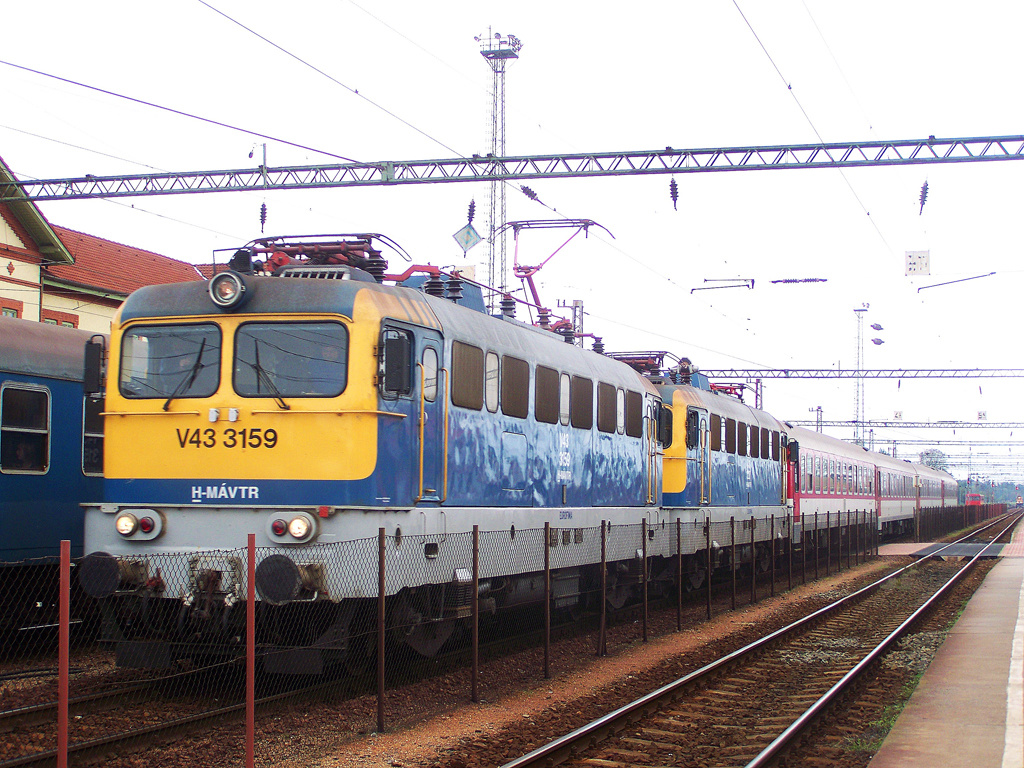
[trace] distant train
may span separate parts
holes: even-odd
[[[82,584],[106,612],[107,639],[118,643],[120,664],[167,667],[183,656],[237,653],[244,572],[238,553],[250,531],[257,535],[258,643],[297,650],[276,664],[279,671],[314,672],[331,663],[353,659],[352,636],[375,605],[377,567],[355,567],[345,554],[384,528],[388,543],[387,616],[401,642],[426,655],[435,654],[468,614],[467,553],[441,554],[448,537],[481,528],[480,589],[499,608],[538,598],[537,560],[516,558],[515,533],[551,525],[578,536],[608,520],[614,527],[647,521],[654,588],[670,589],[675,577],[675,525],[793,514],[796,535],[813,512],[864,510],[884,528],[906,524],[921,507],[955,503],[953,478],[792,427],[731,397],[686,384],[678,373],[643,375],[624,361],[576,346],[572,329],[537,327],[515,320],[508,301],[501,316],[486,315],[478,288],[429,266],[411,270],[385,284],[386,263],[371,236],[256,240],[232,258],[233,269],[201,282],[145,287],[130,296],[115,318],[109,347],[104,503],[87,505]],[[557,548],[551,545],[561,607],[572,607],[600,580],[600,554],[592,547]],[[613,605],[636,597],[638,565],[634,541],[611,537],[606,576]],[[686,537],[682,567],[690,589],[707,579],[708,559],[698,538]],[[772,533],[763,525],[738,549],[741,563],[763,562]],[[821,525],[841,525],[835,514]]]
[[[84,349],[93,334],[68,328],[0,316],[0,531],[0,629],[16,629],[50,623],[56,620],[59,546],[61,540],[70,540],[72,557],[81,558],[83,551],[84,501],[96,502],[102,499],[103,425],[101,396],[87,396],[83,390]]]

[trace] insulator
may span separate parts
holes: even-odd
[[[598,353],[603,355],[605,350],[602,337],[596,337],[595,335],[592,348],[594,352]]]
[[[447,284],[446,296],[450,300],[457,303],[463,296],[463,282],[456,273],[449,277]]]
[[[260,215],[261,233],[263,232],[265,224],[267,220],[267,206],[265,202],[261,204],[260,211]]]
[[[509,295],[506,293],[500,302],[500,308],[503,316],[511,319],[515,317],[516,301]]]
[[[472,223],[475,215],[475,199],[472,199],[469,205],[468,212],[468,223]]]
[[[445,287],[444,283],[437,274],[432,274],[423,286],[423,291],[429,295],[443,298],[445,294]]]
[[[521,190],[525,196],[532,200],[536,200],[538,196],[529,186],[522,185]]]
[[[927,198],[928,192],[928,183],[926,180],[921,187],[920,196],[920,206],[919,215],[923,215],[923,208]]]
[[[543,329],[548,330],[550,329],[550,311],[541,307],[538,311],[538,326]]]
[[[673,176],[670,180],[669,190],[670,192],[670,197],[673,203],[674,210],[677,210],[678,192],[678,184]]]
[[[558,333],[562,335],[565,342],[569,344],[573,344],[575,339],[575,333],[573,327],[567,324],[557,329]]]
[[[379,253],[372,253],[366,260],[362,268],[372,276],[376,282],[383,284],[388,263]]]

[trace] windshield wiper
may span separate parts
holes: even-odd
[[[205,336],[202,340],[195,362],[187,375],[182,380],[164,403],[163,410],[167,411],[171,402],[190,388],[195,381],[200,370],[205,367],[202,363],[202,357],[206,343]]]
[[[260,364],[259,355],[259,340],[255,340],[255,363],[249,363],[257,375],[257,392],[259,392],[259,382],[263,382],[271,392],[276,403],[283,410],[290,410],[290,406],[283,400],[282,394],[270,376]]]

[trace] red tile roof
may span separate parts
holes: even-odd
[[[50,265],[46,271],[55,278],[87,287],[124,295],[144,286],[204,279],[202,275],[194,265],[140,249],[107,240],[58,226],[52,225],[57,235],[74,257],[74,265]]]

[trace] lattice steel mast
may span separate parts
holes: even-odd
[[[504,37],[499,33],[492,33],[490,29],[485,37],[476,39],[481,45],[481,54],[492,70],[492,80],[490,157],[504,157],[506,153],[505,110],[505,73],[507,64],[518,57],[522,44],[513,34]],[[504,227],[506,216],[506,188],[503,182],[495,178],[489,184],[487,233],[488,255],[488,285],[499,287],[501,295],[508,291],[506,246],[507,242],[507,233]],[[494,311],[496,298],[499,294],[491,293],[488,300],[490,312]]]

